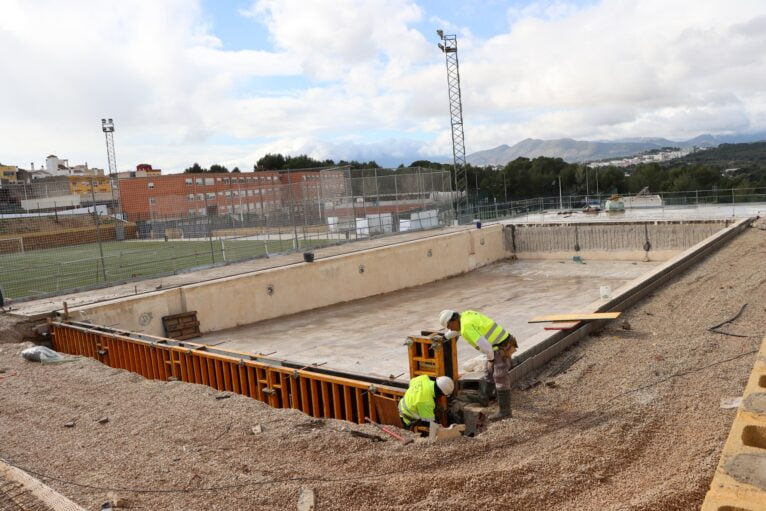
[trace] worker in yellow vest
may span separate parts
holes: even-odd
[[[402,399],[400,399],[398,405],[400,417],[405,428],[411,428],[421,422],[435,422],[435,413],[436,401],[441,395],[450,396],[454,390],[454,381],[448,376],[438,376],[434,382],[428,375],[421,375],[410,380],[408,389]]]
[[[444,310],[440,313],[439,320],[441,325],[449,330],[445,335],[449,339],[461,336],[474,348],[486,355],[488,361],[485,376],[490,382],[494,382],[497,392],[499,411],[491,416],[489,420],[496,420],[511,417],[511,401],[510,397],[511,389],[510,371],[513,366],[512,357],[518,346],[516,339],[501,326],[489,317],[478,312],[469,310],[462,313],[452,310]]]

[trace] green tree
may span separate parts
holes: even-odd
[[[208,172],[213,173],[229,173],[228,169],[224,166],[218,164],[214,164],[212,165],[211,165],[208,171]]]
[[[207,171],[201,167],[200,166],[196,161],[191,167],[185,169],[183,173],[202,173]]]

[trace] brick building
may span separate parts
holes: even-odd
[[[190,173],[128,178],[119,180],[119,186],[122,209],[128,220],[133,221],[182,218],[192,216],[218,215],[246,213],[257,214],[267,213],[282,207],[282,200],[280,188],[280,175],[276,172],[264,171],[247,173]]]

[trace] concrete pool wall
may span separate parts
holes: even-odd
[[[72,319],[158,336],[165,335],[162,323],[163,316],[196,310],[201,332],[213,332],[309,310],[422,285],[465,273],[510,257],[537,259],[570,259],[577,254],[584,258],[637,261],[647,260],[666,261],[726,226],[724,222],[649,222],[625,224],[617,223],[515,226],[494,224],[481,229],[463,229],[392,245],[325,257],[319,251],[314,263],[295,263],[236,276],[222,278],[136,296],[117,299],[70,309]],[[647,235],[652,245],[648,253],[644,249]]]

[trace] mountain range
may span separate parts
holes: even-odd
[[[586,141],[567,138],[551,140],[525,139],[512,146],[504,144],[491,149],[476,152],[467,156],[467,162],[474,165],[503,165],[520,157],[534,158],[540,156],[559,157],[568,162],[573,163],[631,156],[647,151],[667,147],[716,147],[723,143],[739,143],[766,140],[766,132],[749,135],[732,135],[716,136],[708,134],[701,135],[688,140],[674,141],[663,138],[630,138],[607,141]]]

